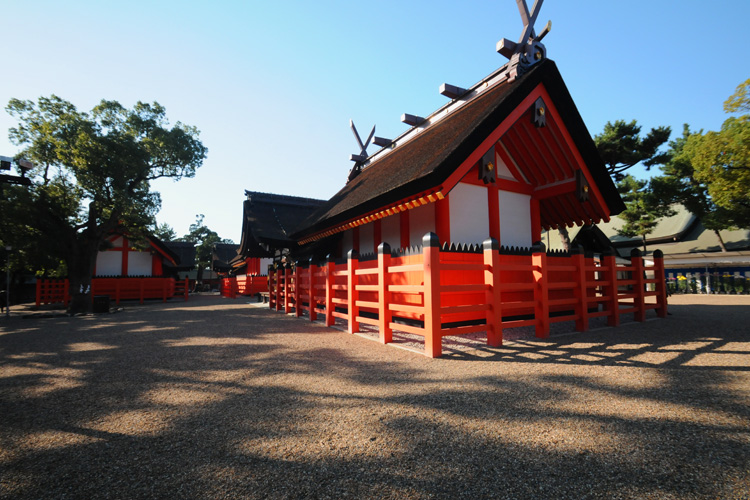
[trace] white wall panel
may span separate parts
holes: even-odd
[[[458,243],[478,244],[489,237],[489,219],[486,187],[462,183],[458,183],[449,193],[450,225],[450,243]]]
[[[353,230],[349,229],[344,231],[342,237],[342,256],[348,255],[348,252],[353,249]]]
[[[388,243],[392,249],[400,248],[400,216],[397,214],[381,219],[381,231],[382,241]]]
[[[148,252],[128,252],[128,276],[152,276],[152,255]]]
[[[529,247],[532,243],[530,215],[530,196],[523,194],[504,191],[498,191],[499,200],[501,245]]]
[[[371,222],[366,224],[359,227],[359,242],[360,254],[370,254],[375,252],[374,241],[374,224],[375,223]]]
[[[427,232],[435,232],[435,203],[429,203],[408,211],[409,218],[410,240],[410,246],[421,245],[423,237]]]
[[[99,252],[97,256],[96,267],[96,274],[99,276],[119,276],[122,272],[122,252],[118,251],[106,251],[102,252]]]

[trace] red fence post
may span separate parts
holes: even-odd
[[[484,283],[490,287],[485,294],[485,302],[489,305],[489,309],[486,314],[487,334],[487,344],[494,347],[502,346],[503,339],[502,314],[502,305],[500,285],[500,265],[499,242],[493,238],[483,241],[483,259],[484,265],[490,267],[484,271]]]
[[[36,299],[35,304],[38,308],[41,304],[41,292],[42,282],[43,280],[38,278],[36,282]]]
[[[539,338],[545,338],[549,337],[550,324],[549,319],[549,297],[548,282],[547,257],[544,245],[540,243],[533,248],[532,259],[534,286],[535,312],[535,335]]]
[[[391,248],[388,243],[384,242],[378,246],[378,302],[379,306],[378,319],[378,324],[380,341],[385,344],[392,342],[392,330],[390,326],[392,319],[392,313],[389,306],[391,301],[390,293],[388,288],[390,284],[390,275],[388,271],[391,259]]]
[[[328,254],[325,268],[326,272],[325,291],[325,308],[326,312],[325,317],[325,322],[326,326],[333,326],[335,323],[335,319],[333,315],[334,310],[333,297],[333,292],[334,276],[333,276],[335,264],[332,255]]]
[[[283,267],[284,279],[284,310],[286,314],[291,313],[291,308],[292,307],[291,300],[290,289],[291,279],[291,270],[288,263],[285,263]]]
[[[571,255],[570,257],[575,268],[574,277],[576,284],[574,291],[577,302],[576,307],[576,314],[577,318],[575,327],[577,331],[582,332],[587,331],[589,326],[588,307],[588,291],[586,267],[586,261],[583,247],[577,246],[570,250]]]
[[[359,314],[359,308],[356,304],[359,298],[359,294],[356,289],[358,281],[357,272],[359,261],[359,256],[357,251],[353,249],[348,252],[347,259],[347,291],[348,313],[348,333],[352,334],[360,331],[359,324],[356,319]]]
[[[440,256],[440,246],[438,237],[435,233],[429,232],[423,238],[424,299],[424,321],[425,343],[425,354],[431,358],[440,357],[442,353],[441,314],[440,266],[439,262]]]
[[[315,279],[316,267],[313,262],[314,262],[312,256],[309,261],[309,266],[308,270],[309,276],[309,320],[314,322],[317,318],[317,312],[315,311],[317,303],[317,300],[315,296]]]
[[[635,321],[641,322],[645,321],[645,294],[644,271],[644,265],[641,251],[637,248],[634,248],[631,252],[631,265],[633,268],[633,277],[636,282],[633,287],[635,292],[634,303],[635,308],[634,315]]]
[[[300,306],[300,293],[299,262],[295,260],[293,279],[294,277],[294,291],[295,313],[295,317],[300,317],[302,313],[302,310]]]
[[[604,273],[606,285],[605,286],[605,293],[608,295],[609,299],[605,304],[610,313],[608,317],[608,326],[619,326],[620,322],[618,289],[617,268],[616,259],[613,252],[608,255],[602,255],[602,261],[607,270]]]
[[[274,304],[274,289],[273,285],[274,277],[274,270],[273,265],[269,264],[267,273],[268,277],[267,285],[268,289],[269,297],[269,308],[273,310]]]
[[[656,279],[655,287],[657,304],[658,306],[656,310],[658,316],[664,319],[667,315],[667,299],[665,278],[666,280],[663,257],[663,253],[660,249],[653,252],[654,264],[654,275]]]

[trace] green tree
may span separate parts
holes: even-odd
[[[616,180],[621,180],[624,176],[623,172],[637,164],[642,162],[648,171],[652,166],[662,164],[668,160],[668,154],[658,149],[667,142],[671,133],[670,127],[666,126],[654,128],[644,137],[640,135],[642,127],[634,120],[627,122],[623,120],[617,120],[613,123],[607,122],[602,133],[593,137],[600,156],[606,165],[608,173]]]
[[[623,177],[617,184],[618,190],[627,208],[617,216],[625,222],[618,232],[619,234],[630,238],[641,236],[644,254],[646,250],[646,238],[655,228],[660,218],[674,215],[674,211],[668,204],[664,204],[655,194],[648,180],[639,180],[628,174]]]
[[[713,203],[730,214],[731,226],[745,228],[750,227],[750,114],[732,117],[725,120],[720,131],[716,132],[710,131],[705,134],[691,136],[685,146],[689,151],[697,180],[705,184],[709,195]],[[729,112],[750,111],[750,79],[737,87],[737,91],[725,102],[724,109]]]
[[[189,233],[178,239],[177,241],[191,242],[197,245],[196,251],[197,277],[197,281],[203,280],[203,271],[211,266],[213,254],[213,245],[217,243],[222,243],[233,244],[232,239],[222,239],[216,232],[209,229],[204,223],[205,214],[197,214],[195,223],[191,224],[189,228]]]
[[[170,226],[166,223],[158,224],[154,221],[154,226],[152,232],[156,238],[164,242],[177,241],[177,236],[175,230]]]
[[[157,103],[150,104],[139,102],[130,110],[115,101],[103,100],[88,113],[78,111],[74,105],[56,96],[40,97],[37,102],[11,99],[6,109],[18,122],[18,126],[10,129],[9,136],[12,143],[25,147],[19,155],[35,162],[27,223],[43,236],[43,248],[50,255],[60,257],[66,264],[71,286],[72,300],[69,307],[71,313],[89,311],[91,306],[89,291],[98,251],[106,246],[106,237],[119,225],[135,236],[146,228],[160,207],[159,193],[150,190],[150,181],[164,177],[174,178],[192,177],[205,158],[207,150],[200,141],[198,129],[177,122],[173,127],[169,125],[164,108]]]
[[[708,186],[698,178],[694,164],[696,147],[702,142],[703,132],[691,132],[689,126],[685,123],[682,136],[670,142],[669,154],[671,158],[661,169],[664,175],[651,180],[652,188],[657,198],[666,204],[682,204],[688,211],[697,216],[708,230],[713,231],[723,252],[728,251],[719,231],[735,227],[734,216],[733,212],[715,204],[712,198],[708,193]]]

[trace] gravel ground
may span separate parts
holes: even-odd
[[[24,320],[18,307],[10,320],[0,319],[0,498],[535,498],[730,498],[750,498],[750,296],[675,296],[670,299],[670,317],[579,334],[559,334],[544,341],[519,335],[499,349],[477,344],[447,349],[442,359],[432,359],[248,304],[248,300],[203,296],[180,302],[125,305],[118,313],[69,318],[42,313]]]

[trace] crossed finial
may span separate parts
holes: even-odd
[[[350,120],[350,126],[360,149],[360,154],[350,154],[350,160],[355,162],[355,164],[350,171],[347,182],[348,182],[355,178],[362,170],[362,164],[368,159],[367,148],[375,133],[375,127],[374,125],[366,141],[363,143],[357,130],[352,120]]]
[[[535,35],[534,26],[544,0],[535,0],[530,13],[525,0],[516,0],[517,5],[524,25],[521,37],[517,43],[504,38],[499,41],[496,46],[497,52],[511,60],[508,66],[508,80],[512,82],[534,64],[546,58],[546,49],[541,41],[551,29],[551,22],[548,22],[544,29],[539,35]]]
[[[350,160],[355,161],[355,163],[364,163],[368,156],[366,150],[370,143],[374,135],[375,131],[375,127],[374,125],[366,141],[363,143],[357,130],[352,120],[350,120],[350,126],[352,130],[356,140],[360,148],[360,153],[350,155]]]

